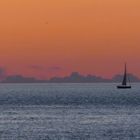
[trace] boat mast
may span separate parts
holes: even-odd
[[[123,80],[122,85],[127,85],[127,71],[126,62],[125,65],[124,76]]]

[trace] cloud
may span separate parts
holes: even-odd
[[[2,79],[6,77],[6,69],[2,67],[0,67],[0,79]]]
[[[40,65],[30,65],[29,67],[30,69],[39,70],[43,70],[46,69],[42,66]]]
[[[0,67],[0,75],[2,75],[6,73],[6,72],[5,68]]]
[[[29,65],[28,68],[33,70],[38,71],[51,72],[57,72],[63,69],[61,68],[63,67],[55,66],[48,67],[46,66],[47,67],[40,65],[36,65],[32,64],[34,65]]]
[[[46,70],[51,71],[58,71],[62,70],[62,68],[58,66],[54,66],[50,67]]]
[[[43,71],[46,72],[44,71],[49,72],[54,72],[61,71],[63,69],[61,67],[57,66],[46,67],[41,65],[31,65],[27,67],[33,70],[39,71]]]

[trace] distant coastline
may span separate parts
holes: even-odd
[[[25,77],[21,75],[14,75],[8,76],[1,81],[1,83],[112,83],[121,82],[123,77],[123,75],[118,74],[113,77],[110,79],[104,78],[100,76],[91,75],[89,74],[85,76],[80,74],[81,73],[76,72],[72,72],[69,76],[61,77],[53,77],[48,80],[39,80],[33,77]],[[132,74],[128,74],[129,76],[130,81],[133,82],[140,82],[140,79],[136,76]]]

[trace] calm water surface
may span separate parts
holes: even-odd
[[[0,87],[0,140],[140,140],[140,84],[133,84],[133,88],[128,90],[120,90],[116,89],[116,84],[1,84]]]

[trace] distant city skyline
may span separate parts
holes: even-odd
[[[115,75],[111,78],[105,78],[101,76],[93,75],[89,74],[85,75],[83,75],[77,72],[72,72],[72,73],[66,76],[62,77],[58,76],[52,77],[48,79],[38,79],[34,77],[29,77],[21,75],[8,75],[4,77],[1,80],[2,83],[98,83],[105,82],[103,83],[116,82],[121,82],[123,78],[123,74],[117,74]],[[132,74],[128,74],[129,78],[130,81],[133,82],[140,82],[140,78]]]
[[[6,67],[0,66],[0,79],[2,79],[7,76],[12,75],[21,75],[27,77],[33,77],[37,79],[49,79],[53,77],[63,77],[67,76],[74,71],[76,70],[71,71],[66,68],[58,66],[50,66],[50,67],[38,65],[28,65],[30,66],[26,66],[23,68],[25,71],[26,72],[22,72],[15,70],[16,71],[12,71],[9,67]],[[98,75],[104,77],[102,78],[111,79],[114,75],[119,74],[123,74],[123,72],[124,62],[121,68],[119,68],[119,71],[115,73],[111,73],[111,71],[109,75],[105,75],[99,72],[90,71],[92,72],[90,73],[91,72],[87,72],[75,71],[85,76],[89,74],[92,75]],[[102,68],[103,69],[108,69],[109,71],[111,70],[106,67]],[[132,73],[133,72],[128,69],[128,73]],[[140,76],[135,73],[132,74],[139,76],[137,77],[140,77]]]

